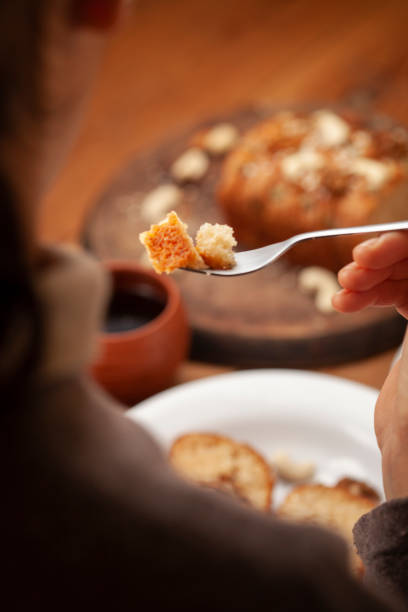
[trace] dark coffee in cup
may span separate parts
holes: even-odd
[[[139,285],[124,287],[115,287],[111,298],[106,317],[103,331],[107,333],[118,333],[130,331],[141,327],[155,319],[163,310],[165,306],[165,302],[161,296],[150,286],[146,284],[139,284]]]

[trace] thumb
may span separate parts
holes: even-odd
[[[397,413],[400,421],[400,425],[404,425],[408,426],[408,330],[406,331],[402,348],[402,352],[399,367],[399,372],[397,388],[396,403]]]

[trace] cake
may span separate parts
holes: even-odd
[[[200,270],[208,268],[217,269],[229,269],[235,265],[235,260],[232,248],[236,245],[232,229],[226,225],[204,223],[198,230],[195,245],[187,230],[188,226],[180,220],[176,212],[172,211],[158,224],[151,226],[150,230],[141,233],[139,237],[147,252],[151,263],[157,273],[170,273],[179,268],[186,268]]]
[[[408,183],[408,131],[384,119],[363,117],[351,112],[336,113],[328,109],[308,113],[294,112],[282,112],[258,123],[242,136],[236,146],[226,155],[222,168],[216,195],[229,223],[234,229],[239,241],[250,249],[283,240],[293,235],[312,230],[382,222],[403,219],[407,217]],[[352,247],[363,238],[354,236],[319,240],[297,246],[286,256],[299,263],[324,265],[329,268],[336,269],[350,260]]]
[[[194,245],[192,240],[187,231],[187,225],[180,220],[176,213],[173,211],[168,213],[165,219],[158,224],[152,225],[149,231],[144,232],[140,234],[140,240],[146,249],[153,267],[158,274],[165,272],[169,274],[178,268],[205,269],[206,265]]]
[[[235,266],[235,259],[233,249],[237,244],[233,234],[232,228],[227,225],[205,223],[199,229],[196,236],[196,247],[198,252],[208,267],[212,269],[229,269]]]
[[[169,455],[171,464],[183,477],[200,485],[228,493],[237,498],[260,510],[266,511],[270,510],[272,492],[275,480],[272,470],[263,457],[249,445],[237,442],[227,437],[211,433],[189,433],[178,438],[172,446]]]
[[[333,488],[322,484],[308,484],[295,486],[278,509],[278,515],[282,518],[301,523],[310,523],[330,529],[345,539],[349,547],[351,565],[356,574],[361,574],[363,570],[362,562],[354,548],[352,530],[358,519],[364,514],[372,510],[379,502],[379,495],[364,483],[348,478],[343,478]]]

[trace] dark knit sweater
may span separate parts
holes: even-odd
[[[408,602],[408,499],[397,499],[381,505],[362,517],[355,526],[353,532],[357,549],[364,562],[366,569],[365,580],[368,585],[379,585],[384,593],[399,594]]]
[[[82,372],[90,356],[98,326],[97,311],[102,312],[103,283],[98,274],[98,266],[75,255],[64,256],[58,270],[45,272],[38,283],[47,317],[46,344],[38,382],[26,390],[26,399],[15,406],[15,396],[3,397],[0,419],[0,479],[2,490],[0,509],[0,539],[2,566],[0,577],[0,610],[6,612],[102,612],[168,611],[187,612],[301,612],[375,612],[406,609],[392,598],[399,593],[408,602],[407,529],[408,501],[401,500],[385,504],[361,519],[356,528],[356,542],[367,568],[367,586],[359,582],[349,573],[346,547],[338,537],[317,528],[293,526],[246,507],[233,500],[190,485],[178,478],[149,434],[125,417],[121,408],[92,385]]]
[[[131,611],[225,612],[234,611],[301,611],[372,612],[403,609],[391,597],[391,592],[407,594],[406,525],[408,502],[393,502],[382,506],[360,521],[356,529],[357,542],[367,567],[370,586],[359,583],[349,573],[345,544],[335,536],[318,528],[291,526],[230,499],[184,483],[172,471],[156,445],[143,430],[121,414],[112,403],[86,382],[73,380],[60,383],[35,396],[27,410],[13,412],[8,420],[4,419],[0,439],[0,475],[4,492],[0,508],[2,557],[6,561],[1,575],[0,610],[62,612],[75,610],[124,612]]]

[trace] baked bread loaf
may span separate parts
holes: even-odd
[[[232,228],[226,225],[204,223],[199,229],[196,236],[196,247],[187,231],[187,225],[180,220],[176,213],[173,211],[168,213],[165,219],[158,224],[151,226],[150,230],[140,234],[139,238],[146,249],[151,263],[158,274],[164,272],[168,274],[179,268],[202,269],[208,268],[217,269],[229,269],[235,265],[235,258],[233,252],[233,248],[236,244],[233,234]]]
[[[237,145],[225,158],[218,187],[218,200],[225,213],[227,221],[233,228],[240,243],[252,248],[283,240],[292,235],[313,230],[405,219],[407,215],[408,185],[408,131],[384,119],[374,118],[368,119],[350,112],[335,113],[326,109],[310,113],[282,112],[258,124],[241,137]],[[296,246],[287,256],[298,263],[324,265],[335,270],[350,260],[352,247],[363,238],[354,236],[319,240]]]
[[[372,510],[379,502],[379,495],[364,483],[346,478],[339,481],[336,486],[331,487],[320,484],[311,484],[299,485],[292,490],[278,509],[278,515],[282,518],[302,523],[312,523],[330,529],[343,537],[348,544],[350,551],[350,559],[353,570],[358,574],[362,574],[363,570],[362,562],[354,548],[352,532],[353,526],[362,515]]]
[[[200,485],[229,493],[241,500],[245,501],[255,508],[265,511],[270,510],[272,492],[275,479],[270,467],[261,455],[247,444],[239,443],[227,437],[211,433],[189,433],[178,438],[172,446],[169,455],[171,463],[178,472],[186,478]]]

